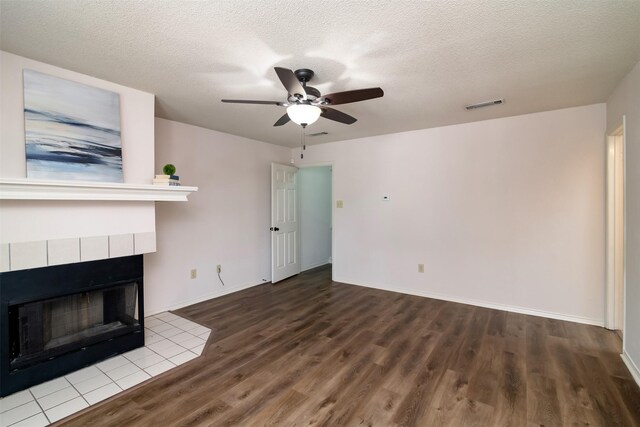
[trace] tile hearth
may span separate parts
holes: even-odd
[[[194,322],[169,312],[165,312],[145,318],[145,346],[111,358],[56,379],[27,389],[0,399],[0,427],[28,427],[45,426],[108,398],[199,356],[202,352],[211,330]]]

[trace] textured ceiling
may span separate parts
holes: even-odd
[[[272,125],[284,112],[282,107],[221,104],[220,98],[284,100],[286,95],[272,67],[311,68],[317,73],[311,84],[324,93],[376,86],[384,88],[385,97],[338,107],[360,120],[349,126],[322,119],[308,127],[308,133],[327,131],[329,135],[309,139],[312,144],[542,111],[605,101],[618,82],[640,58],[640,1],[429,1],[243,1],[98,1],[92,0],[24,1],[0,1],[0,48],[9,52],[157,94],[156,116],[282,145],[295,146],[300,142],[300,128],[291,123],[275,129]],[[463,109],[465,104],[505,97],[506,104],[470,112]]]

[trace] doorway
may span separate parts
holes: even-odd
[[[299,201],[300,223],[300,250],[301,272],[332,263],[332,165],[323,165],[321,166],[302,166],[299,171]]]
[[[606,204],[607,208],[606,217],[607,230],[606,263],[606,308],[605,325],[607,329],[618,331],[622,337],[624,330],[625,273],[626,251],[625,239],[626,233],[625,224],[625,123],[623,116],[623,121],[607,134],[607,194]]]

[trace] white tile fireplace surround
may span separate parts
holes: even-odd
[[[201,355],[211,330],[203,326],[169,312],[165,312],[145,318],[145,346],[47,382],[13,394],[0,399],[0,427],[28,427],[45,426],[115,395],[189,361]]]
[[[0,244],[0,272],[11,271],[74,263],[144,254],[156,251],[156,237],[155,232],[144,232],[113,235],[58,239],[37,241]]]

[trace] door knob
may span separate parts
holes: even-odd
[[[273,231],[279,231],[279,228],[277,227],[270,227],[270,230]]]

